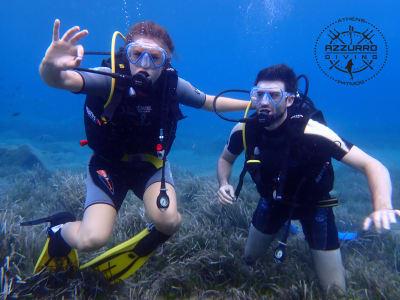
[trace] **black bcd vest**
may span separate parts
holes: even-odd
[[[301,99],[297,98],[288,111],[288,118],[277,130],[267,133],[260,124],[254,123],[246,124],[244,133],[246,142],[246,160],[244,169],[249,172],[261,196],[267,198],[272,197],[293,204],[311,203],[322,199],[329,198],[329,192],[333,187],[334,175],[330,157],[318,152],[316,148],[304,143],[304,130],[310,118],[326,125],[322,112],[316,109],[309,97]]]
[[[119,160],[126,154],[151,154],[156,155],[156,146],[159,142],[160,128],[163,128],[164,139],[163,147],[168,153],[175,138],[178,120],[183,118],[176,95],[176,90],[178,78],[177,73],[172,67],[167,67],[156,82],[152,90],[147,94],[138,92],[135,96],[130,96],[130,87],[117,78],[113,96],[109,105],[105,108],[107,98],[88,95],[85,102],[84,111],[84,118],[85,128],[88,144],[95,152],[110,160]],[[121,51],[116,58],[116,73],[130,75],[129,64]],[[110,59],[103,62],[102,66],[110,67]],[[101,117],[107,114],[108,119],[105,123]]]

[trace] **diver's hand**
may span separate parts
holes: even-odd
[[[376,231],[380,233],[382,229],[390,230],[390,224],[393,223],[397,223],[396,218],[396,214],[399,218],[400,216],[400,210],[394,209],[381,209],[373,211],[369,216],[365,218],[363,225],[363,230],[368,230],[373,222]]]
[[[60,38],[60,20],[56,19],[54,23],[53,32],[53,39],[51,44],[47,50],[45,56],[43,60],[46,63],[54,65],[55,68],[58,68],[63,70],[73,68],[79,66],[82,60],[84,52],[84,49],[82,45],[76,45],[80,40],[88,34],[88,30],[82,30],[77,26],[71,28]]]
[[[51,86],[59,88],[69,89],[76,90],[74,84],[77,84],[76,80],[78,80],[78,86],[80,78],[76,77],[81,75],[78,74],[71,74],[71,72],[62,72],[79,66],[82,60],[84,53],[84,49],[82,45],[78,45],[79,41],[88,34],[88,30],[82,30],[77,26],[71,28],[60,38],[60,20],[56,19],[54,23],[52,43],[47,50],[45,56],[42,61],[40,67],[40,73],[44,81]]]
[[[233,204],[233,202],[235,199],[233,186],[229,185],[230,184],[225,184],[220,187],[217,193],[218,198],[220,202],[221,203],[225,205],[229,204]]]

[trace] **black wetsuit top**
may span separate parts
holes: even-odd
[[[125,155],[140,154],[146,153],[155,155],[156,146],[159,142],[160,128],[164,128],[164,135],[166,136],[165,147],[168,153],[175,136],[176,123],[182,116],[179,110],[179,103],[198,108],[202,107],[205,102],[205,94],[196,89],[189,83],[181,78],[177,78],[176,89],[176,95],[173,99],[168,98],[169,109],[167,114],[163,111],[162,100],[162,88],[163,82],[156,82],[153,90],[146,95],[138,94],[132,97],[128,96],[127,90],[115,111],[112,121],[105,125],[101,123],[100,118],[104,110],[104,106],[110,92],[111,84],[111,77],[87,72],[79,72],[83,79],[84,85],[80,93],[87,94],[86,102],[84,111],[86,132],[90,147],[97,153],[111,160],[118,161]],[[96,69],[107,72],[111,72],[110,68],[102,67]],[[114,92],[113,102],[116,93]]]
[[[326,126],[311,119],[305,124],[304,130],[301,134],[293,136],[292,131],[289,130],[291,120],[287,119],[281,126],[274,130],[268,131],[262,128],[258,129],[255,145],[252,146],[247,143],[248,151],[252,151],[250,147],[257,146],[258,158],[262,162],[258,173],[261,178],[261,182],[257,182],[252,174],[253,180],[257,183],[257,188],[261,196],[270,199],[274,198],[273,194],[282,180],[281,173],[286,159],[287,161],[287,167],[286,177],[282,194],[283,201],[299,205],[315,203],[317,201],[330,198],[329,193],[333,186],[333,171],[323,173],[317,185],[315,181],[322,169],[324,162],[329,162],[332,157],[340,161],[346,153],[348,153],[353,145],[349,142],[341,138]],[[233,155],[239,155],[244,149],[243,145],[242,132],[243,124],[237,124],[232,131],[228,143],[227,148]]]

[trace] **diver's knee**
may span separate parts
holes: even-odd
[[[95,250],[102,247],[103,246],[107,243],[108,237],[92,232],[94,233],[87,233],[80,236],[78,241],[77,244],[77,250],[80,251],[90,251]]]
[[[316,250],[312,249],[312,254],[314,263],[314,267],[316,271],[319,282],[322,288],[326,292],[331,291],[332,289],[341,291],[344,293],[346,290],[345,269],[344,268],[341,257],[340,249],[330,250]]]
[[[249,233],[245,247],[243,259],[249,265],[254,264],[258,258],[265,254],[266,250],[272,241],[274,237],[274,235],[264,233],[256,228],[252,223],[249,230]]]
[[[169,235],[173,235],[179,228],[181,224],[182,220],[182,218],[179,212],[176,212],[175,214],[168,216],[164,218],[159,218],[158,220],[154,220],[154,224],[159,231],[165,234]]]

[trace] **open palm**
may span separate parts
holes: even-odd
[[[54,22],[53,35],[53,39],[51,44],[46,52],[45,59],[48,64],[52,64],[54,68],[61,69],[65,70],[79,66],[82,60],[84,52],[82,45],[76,45],[80,40],[88,34],[88,30],[82,30],[77,26],[71,28],[60,38],[60,22],[58,19]]]

